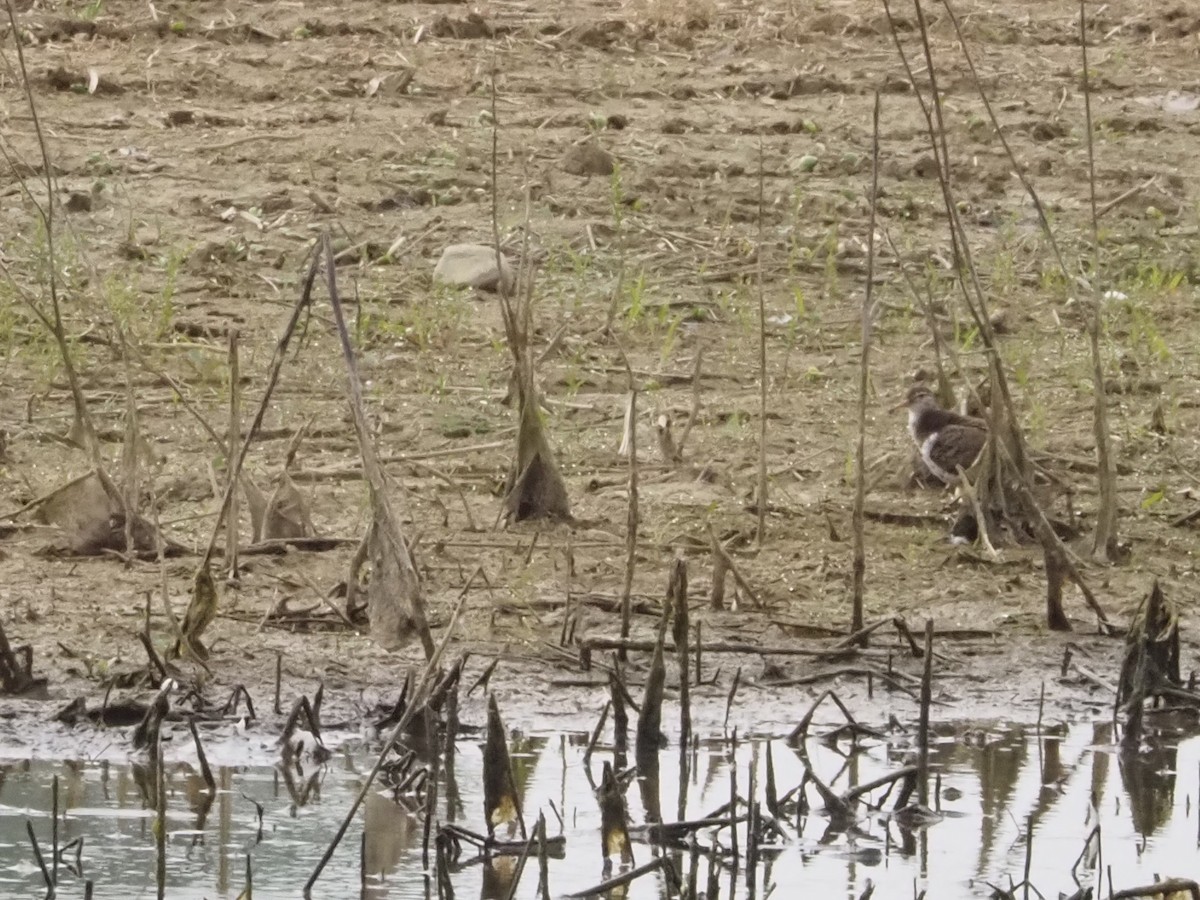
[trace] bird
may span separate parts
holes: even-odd
[[[973,465],[986,444],[988,436],[987,425],[984,421],[941,408],[932,390],[924,383],[916,383],[908,390],[905,401],[898,405],[908,407],[908,430],[920,452],[921,458],[931,473],[946,486],[955,486],[959,481],[958,468],[965,471]]]

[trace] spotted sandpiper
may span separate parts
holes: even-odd
[[[959,482],[958,469],[968,470],[977,459],[987,442],[987,426],[984,421],[941,408],[929,386],[918,382],[909,389],[904,405],[908,407],[908,429],[918,448],[923,461],[931,473],[946,485],[955,485]]]

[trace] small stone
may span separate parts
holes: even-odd
[[[504,293],[511,292],[515,275],[507,258],[501,258],[501,269],[498,274],[496,249],[492,246],[473,244],[457,244],[445,247],[434,271],[434,279],[444,284],[468,286],[487,291],[495,292],[502,275]]]
[[[574,146],[565,154],[561,162],[561,168],[569,174],[581,176],[611,176],[615,169],[615,161],[613,156],[593,141],[588,141]]]

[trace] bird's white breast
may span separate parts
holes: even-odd
[[[921,456],[929,471],[947,485],[957,484],[958,478],[957,473],[950,473],[936,464],[932,458],[932,452],[934,444],[938,437],[938,433],[935,433],[926,438],[920,447]]]

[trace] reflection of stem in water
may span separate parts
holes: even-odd
[[[1144,752],[1121,750],[1117,760],[1122,782],[1127,794],[1134,828],[1144,839],[1149,838],[1167,822],[1174,806],[1175,773],[1177,764],[1177,750],[1175,746],[1154,746]]]

